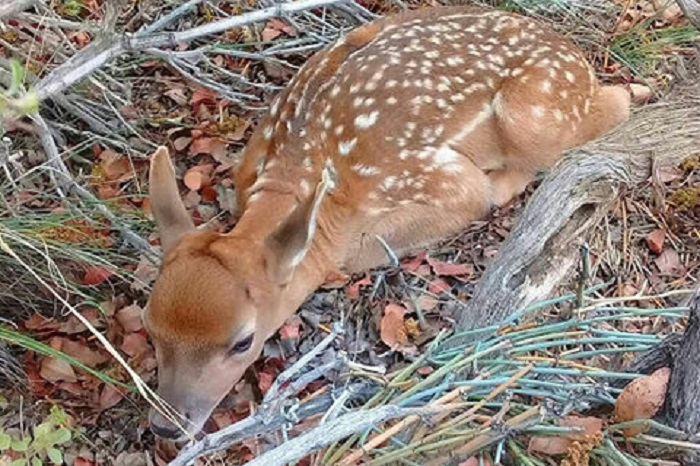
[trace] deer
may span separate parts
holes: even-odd
[[[236,187],[238,220],[228,233],[195,228],[180,196],[175,170],[167,147],[161,145],[150,158],[149,189],[151,208],[164,256],[142,319],[155,348],[158,368],[157,393],[181,416],[181,424],[151,409],[150,428],[157,437],[178,441],[200,433],[209,416],[260,355],[264,344],[314,292],[328,282],[389,263],[386,245],[400,258],[456,233],[522,193],[539,172],[549,169],[568,151],[606,134],[629,118],[630,94],[623,85],[602,85],[582,51],[566,38],[535,19],[485,7],[430,7],[383,17],[356,28],[308,59],[258,122],[231,176]]]

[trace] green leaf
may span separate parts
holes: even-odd
[[[11,445],[11,449],[16,452],[23,452],[27,451],[29,445],[31,440],[30,438],[21,438],[23,439],[14,440]]]
[[[27,460],[24,458],[14,459],[10,464],[10,466],[26,466],[27,464]]]
[[[24,70],[22,64],[17,60],[11,60],[10,62],[12,74],[12,78],[10,86],[8,90],[8,95],[12,95],[19,90],[22,84],[24,75]]]
[[[47,450],[47,454],[50,460],[53,464],[59,465],[63,463],[63,456],[61,451],[55,448],[50,448]]]
[[[45,443],[46,439],[51,435],[53,430],[53,426],[51,422],[44,422],[34,427],[34,436],[35,442],[40,443]]]
[[[62,426],[68,423],[70,417],[66,413],[61,407],[57,405],[53,405],[50,410],[51,419],[54,423]]]
[[[0,451],[4,451],[9,449],[12,441],[12,439],[8,434],[0,433]]]
[[[31,461],[32,466],[43,466],[43,464],[42,460],[38,457],[34,456]]]
[[[72,437],[71,431],[65,428],[60,428],[50,434],[50,445],[59,445],[70,441]]]

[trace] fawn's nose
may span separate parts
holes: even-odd
[[[150,428],[155,436],[168,440],[176,440],[184,436],[185,434],[182,430],[163,417],[163,416],[156,412],[157,413],[152,413],[150,420]]]

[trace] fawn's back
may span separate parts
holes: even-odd
[[[159,393],[184,416],[186,431],[197,432],[214,408],[260,353],[263,344],[320,284],[334,278],[388,261],[382,240],[399,255],[455,232],[496,205],[504,204],[523,190],[535,172],[555,163],[562,151],[595,138],[623,121],[628,115],[629,95],[623,89],[600,86],[590,65],[573,45],[536,21],[505,12],[473,8],[428,8],[383,19],[359,28],[311,58],[273,104],[251,138],[235,174],[240,218],[231,233],[196,231],[179,197],[174,172],[165,148],[154,154],[151,172],[151,204],[166,255],[145,320],[159,356]],[[170,421],[155,413],[150,421],[156,434],[173,439],[181,433]]]

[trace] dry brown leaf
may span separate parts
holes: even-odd
[[[673,249],[667,248],[669,249],[664,250],[659,257],[654,260],[660,272],[665,275],[677,275],[681,273],[683,269],[678,253]]]
[[[50,382],[59,382],[61,381],[73,383],[77,381],[77,378],[72,366],[68,363],[62,360],[61,360],[48,356],[42,360],[40,372],[40,376],[44,379]]]
[[[646,238],[646,242],[650,250],[656,254],[662,254],[665,237],[665,231],[661,229],[653,230]]]
[[[51,347],[66,354],[71,357],[81,362],[89,367],[93,368],[109,360],[109,358],[98,350],[90,348],[86,342],[79,342],[63,337],[53,337],[50,342]]]
[[[565,434],[566,438],[573,440],[583,441],[589,436],[600,434],[603,430],[603,422],[600,418],[594,417],[582,417],[570,415],[571,416],[566,416],[559,420],[558,425],[564,427],[578,427],[583,429],[583,432],[577,433]]]
[[[531,437],[528,447],[528,451],[532,453],[541,453],[549,455],[562,455],[567,453],[568,449],[572,442],[571,440],[563,437],[558,437],[554,436],[550,437],[536,437]]]
[[[140,306],[133,304],[120,309],[117,313],[115,317],[126,333],[137,332],[143,328],[143,324],[141,318],[143,310]]]
[[[200,155],[210,155],[216,159],[224,158],[227,154],[226,147],[226,143],[217,138],[211,137],[202,137],[193,140],[189,147],[189,153],[191,156]]]
[[[643,84],[631,83],[630,86],[631,97],[633,102],[639,104],[645,104],[649,102],[652,98],[654,94],[652,90],[649,86]]]
[[[183,136],[185,137],[180,137],[174,140],[173,143],[174,148],[178,151],[184,151],[189,145],[192,141],[192,137]]]
[[[408,343],[408,339],[404,323],[404,317],[406,310],[401,306],[394,304],[390,304],[385,307],[380,326],[380,337],[383,342],[392,349],[397,350]]]
[[[124,336],[123,342],[120,348],[123,352],[132,357],[137,357],[148,351],[149,347],[147,340],[144,336],[139,333],[131,333]]]
[[[649,419],[656,415],[663,404],[665,399],[667,388],[671,373],[670,368],[661,368],[650,375],[640,377],[629,383],[618,397],[615,405],[614,414],[614,418],[616,422],[625,422],[642,419]],[[639,426],[622,430],[625,437],[632,437],[641,433],[646,430],[647,426]]]
[[[210,184],[211,180],[209,176],[205,173],[198,167],[192,167],[184,174],[183,180],[184,184],[192,191],[199,191],[203,187]]]
[[[117,388],[111,385],[105,385],[100,394],[99,401],[99,409],[103,411],[112,407],[116,405],[123,399],[125,395],[124,391]]]

